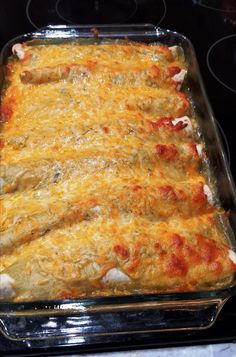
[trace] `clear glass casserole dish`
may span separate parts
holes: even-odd
[[[106,343],[125,335],[181,330],[204,329],[209,327],[213,324],[225,302],[236,293],[236,279],[228,287],[212,290],[189,292],[167,293],[109,297],[98,297],[73,300],[45,301],[22,303],[0,303],[0,330],[5,337],[13,341],[22,343],[26,346],[37,347],[41,346],[48,347],[63,345],[90,344],[99,342]],[[232,250],[236,248],[234,233],[236,229],[236,191],[217,129],[216,124],[202,81],[193,47],[189,40],[181,34],[147,24],[143,25],[115,26],[96,26],[99,34],[99,39],[127,39],[147,43],[158,42],[170,46],[178,45],[183,48],[185,57],[188,64],[188,73],[186,84],[199,125],[206,150],[211,174],[215,184],[218,202],[229,214],[230,228],[228,234],[231,239],[230,243]],[[17,37],[5,45],[1,54],[1,65],[5,64],[14,44],[32,40],[36,43],[59,43],[76,39],[93,39],[94,33],[90,31],[95,25],[86,26],[50,26],[37,32]],[[1,72],[1,82],[4,83],[3,72]]]

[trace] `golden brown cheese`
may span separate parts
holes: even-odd
[[[9,256],[3,256],[4,273],[14,278],[15,282],[16,301],[35,299],[62,298],[74,298],[79,296],[113,294],[126,294],[131,291],[138,292],[147,291],[192,290],[196,286],[201,289],[208,288],[215,284],[229,280],[229,272],[235,268],[228,257],[228,248],[218,231],[214,226],[214,216],[208,215],[183,221],[174,219],[169,223],[158,224],[142,219],[132,219],[121,220],[101,219],[90,221],[84,221],[79,224],[70,225],[63,229],[58,229],[28,244],[24,249],[17,249]]]
[[[198,140],[197,127],[187,96],[180,90],[187,68],[181,50],[175,52],[166,46],[115,42],[88,44],[70,43],[61,45],[35,46],[24,44],[14,48],[15,58],[6,66],[6,78],[11,84],[4,90],[1,108],[2,131],[0,140],[1,158],[1,227],[0,250],[1,254],[0,299],[18,301],[104,295],[203,289],[221,286],[230,282],[234,274],[236,260],[225,239],[221,222],[227,219],[220,208],[214,206],[214,199],[202,169],[202,161],[205,157],[203,146]]]
[[[31,151],[25,152],[29,155],[22,160],[13,161],[11,164],[6,163],[1,165],[2,177],[3,182],[2,187],[2,192],[8,193],[29,188],[38,188],[46,185],[49,183],[56,183],[73,175],[81,178],[86,176],[99,170],[104,170],[118,174],[124,171],[131,171],[133,175],[137,173],[140,177],[150,175],[150,170],[152,170],[152,175],[164,179],[169,178],[178,181],[197,175],[200,164],[200,158],[195,145],[191,144],[185,144],[177,146],[176,144],[153,144],[145,145],[139,141],[134,149],[135,140],[132,140],[130,144],[122,145],[121,140],[116,146],[112,139],[108,141],[92,143],[92,145],[86,141],[73,148],[58,148],[58,144],[54,144],[45,150],[43,149],[32,161],[30,155]],[[52,152],[54,152],[54,158],[50,157]]]
[[[134,177],[130,178],[124,175],[120,178],[107,174],[103,178],[103,173],[99,175],[92,175],[91,179],[78,182],[65,181],[49,189],[19,193],[6,197],[2,202],[3,213],[0,221],[3,228],[4,232],[0,241],[0,247],[1,251],[5,251],[26,241],[31,240],[39,235],[56,227],[64,225],[72,221],[81,221],[85,219],[91,219],[95,216],[103,216],[116,218],[121,214],[132,214],[136,216],[146,217],[152,221],[167,220],[173,215],[187,218],[199,213],[205,213],[212,210],[204,193],[204,181],[201,179],[178,184],[167,184],[166,181],[147,178]],[[17,216],[16,213],[16,202],[17,204]]]

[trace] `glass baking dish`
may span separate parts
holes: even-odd
[[[44,301],[21,303],[0,303],[0,330],[4,337],[14,343],[34,348],[68,345],[90,345],[100,343],[104,344],[119,340],[122,336],[141,335],[156,332],[181,331],[205,329],[213,325],[220,311],[227,299],[236,294],[236,279],[226,288],[204,291],[149,294],[109,297],[98,297],[74,300]],[[141,25],[124,25],[114,26],[102,25],[72,26],[49,26],[36,32],[23,35],[15,38],[6,44],[1,53],[1,69],[11,54],[11,49],[14,44],[31,40],[37,44],[59,43],[76,39],[90,39],[94,41],[94,32],[90,28],[97,27],[99,35],[99,39],[126,39],[148,43],[157,42],[170,46],[178,45],[183,48],[188,67],[186,86],[197,118],[208,157],[210,170],[215,183],[217,198],[223,208],[228,212],[231,228],[229,233],[232,249],[236,249],[236,242],[234,236],[236,229],[236,193],[234,184],[219,135],[213,113],[206,95],[193,47],[190,41],[184,36],[176,32],[159,28],[149,24]],[[4,81],[2,70],[1,72],[1,88]]]

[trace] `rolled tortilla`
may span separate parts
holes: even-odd
[[[212,224],[215,216],[209,215],[195,217],[187,220],[175,219],[168,223],[157,224],[143,220],[132,219],[127,222],[120,220],[106,220],[87,222],[51,232],[44,237],[27,245],[24,250],[18,250],[13,256],[13,263],[1,273],[7,275],[11,281],[12,293],[7,300],[21,301],[63,298],[75,298],[96,295],[128,294],[138,292],[151,291],[155,292],[203,289],[213,288],[218,284],[231,280],[236,267],[230,257],[229,248],[224,242],[224,238]]]
[[[90,70],[86,66],[78,65],[70,65],[72,66],[64,65],[60,65],[53,67],[47,67],[30,70],[25,71],[21,73],[20,77],[22,82],[26,84],[39,84],[59,81],[60,80],[70,80],[74,78],[79,78],[88,77],[90,74]]]
[[[27,193],[19,193],[3,199],[2,220],[4,227],[0,241],[0,248],[2,252],[8,251],[17,246],[44,235],[48,231],[56,228],[61,227],[74,221],[78,222],[90,219],[97,216],[114,216],[131,215],[145,217],[154,221],[164,221],[170,219],[174,214],[178,216],[187,218],[198,214],[202,214],[212,210],[212,205],[208,202],[208,198],[204,191],[204,186],[205,182],[201,179],[172,184],[160,179],[152,180],[144,175],[144,177],[128,179],[125,175],[121,178],[108,173],[106,177],[101,180],[99,173],[86,180],[79,182],[63,182],[54,187],[35,192],[30,191]],[[15,208],[17,206],[17,216]],[[60,198],[64,195],[63,199]]]
[[[144,145],[140,139],[140,143],[143,147],[142,150],[132,148],[132,139],[129,145],[112,145],[112,140],[110,144],[113,151],[112,155],[110,152],[109,141],[105,147],[97,146],[89,141],[89,145],[83,144],[81,149],[70,149],[71,156],[66,149],[67,161],[63,156],[63,149],[58,156],[55,152],[54,159],[45,159],[51,154],[50,147],[39,154],[37,160],[24,160],[14,163],[0,165],[2,185],[0,192],[5,193],[9,193],[17,191],[22,191],[26,189],[39,188],[46,186],[50,184],[59,182],[64,179],[68,179],[80,175],[80,177],[89,176],[99,171],[107,169],[111,172],[116,173],[119,169],[124,171],[129,169],[134,175],[138,168],[145,170],[152,169],[154,174],[158,173],[164,178],[168,176],[173,180],[178,181],[185,178],[186,172],[193,175],[198,175],[198,168],[200,160],[196,145],[190,144],[183,144],[179,145],[173,144],[154,144],[154,141]],[[155,123],[148,123],[151,133],[157,131]],[[26,147],[25,152],[29,151]],[[28,156],[30,156],[30,150]]]
[[[148,68],[142,69],[137,69],[134,67],[120,64],[108,66],[96,63],[92,67],[91,64],[86,65],[78,64],[65,65],[61,64],[56,66],[36,68],[31,70],[24,71],[19,75],[23,84],[32,84],[36,85],[41,84],[62,81],[60,80],[72,81],[76,81],[84,79],[89,82],[90,80],[97,81],[101,80],[110,82],[114,85],[141,85],[151,87],[163,87],[168,86],[172,83],[175,82],[180,85],[183,81],[187,71],[186,69],[177,67],[169,67],[161,66],[158,64],[149,65]],[[171,74],[171,68],[177,68],[180,72],[176,74]]]

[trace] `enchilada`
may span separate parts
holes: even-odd
[[[4,92],[1,108],[2,134],[1,139],[1,184],[1,234],[0,245],[1,257],[0,293],[1,299],[19,301],[89,296],[203,289],[227,283],[233,278],[236,266],[236,257],[227,242],[220,222],[225,213],[217,205],[203,167],[205,151],[197,133],[197,124],[188,98],[181,88],[187,69],[181,49],[164,46],[114,42],[95,45],[75,44],[41,46],[15,45],[13,49],[15,56],[6,69],[6,77],[10,84]]]

